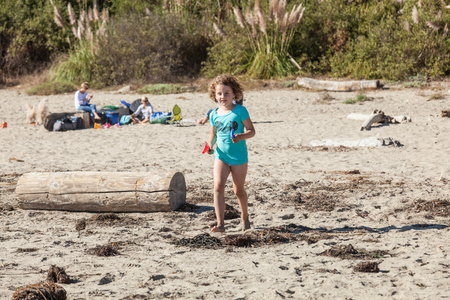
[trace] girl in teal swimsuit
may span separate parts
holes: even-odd
[[[241,216],[243,223],[243,230],[249,229],[250,225],[248,213],[248,197],[244,187],[248,166],[248,157],[247,148],[245,140],[255,136],[255,130],[247,109],[235,102],[243,99],[243,90],[241,86],[234,77],[226,75],[220,75],[214,79],[209,88],[209,95],[219,106],[210,114],[211,128],[211,132],[208,142],[208,146],[212,149],[213,140],[216,140],[217,146],[215,153],[214,172],[214,204],[217,221],[217,225],[212,228],[211,232],[225,232],[224,222],[225,202],[224,191],[226,182],[230,172],[232,175],[233,187],[235,195],[237,196],[241,210]],[[207,153],[212,154],[211,150]]]

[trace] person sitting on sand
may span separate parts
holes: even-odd
[[[138,108],[135,113],[131,114],[131,118],[133,123],[136,124],[149,123],[151,114],[153,113],[153,108],[151,104],[149,102],[148,98],[144,96],[141,100],[142,103]]]
[[[209,88],[209,95],[212,100],[218,103],[219,107],[213,110],[210,115],[211,123],[211,130],[208,142],[209,149],[208,154],[212,154],[212,143],[215,138],[217,142],[217,147],[215,152],[214,171],[214,204],[217,221],[217,225],[210,230],[213,232],[225,232],[224,222],[225,204],[225,187],[228,176],[231,172],[234,192],[238,199],[241,212],[242,224],[242,230],[250,229],[250,225],[248,211],[248,197],[244,187],[246,177],[248,168],[248,152],[245,140],[255,136],[255,129],[246,108],[238,104],[235,99],[242,99],[243,93],[242,87],[233,76],[221,75],[214,79]]]
[[[93,96],[92,93],[88,95],[87,90],[89,89],[89,85],[87,82],[83,82],[85,83],[82,83],[80,88],[75,94],[74,102],[76,110],[82,110],[90,113],[91,117],[93,117],[98,120],[102,118],[97,114],[96,104],[91,104],[89,103]]]

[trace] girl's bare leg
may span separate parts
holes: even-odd
[[[225,232],[224,222],[225,202],[225,198],[224,193],[226,182],[231,170],[230,166],[226,164],[222,161],[218,159],[215,159],[214,168],[214,204],[217,221],[217,226],[213,227],[212,232]]]
[[[231,170],[233,183],[234,192],[238,199],[241,211],[241,216],[243,224],[242,230],[246,231],[244,230],[250,229],[250,225],[248,213],[248,197],[244,187],[246,177],[248,168],[248,163],[240,165],[235,165],[231,166]]]

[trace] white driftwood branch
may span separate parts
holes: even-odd
[[[298,78],[297,83],[299,86],[307,88],[316,90],[339,91],[352,91],[370,89],[377,89],[379,86],[379,80],[372,80],[350,81],[331,81],[317,80],[309,78]]]
[[[369,114],[352,113],[347,116],[347,119],[360,120],[361,120],[365,121],[361,127],[360,130],[370,130],[371,125],[374,123],[402,123],[411,122],[411,118],[408,116],[401,115],[392,117],[389,116],[384,114],[381,110],[375,110],[372,114],[368,115]]]
[[[380,122],[382,121],[384,117],[384,113],[382,111],[378,111],[376,109],[362,125],[360,129],[361,131],[366,130],[370,130],[372,124],[375,123]]]
[[[367,137],[369,138],[357,139],[332,139],[314,140],[309,143],[314,147],[320,147],[318,146],[328,147],[338,147],[342,146],[347,147],[367,147],[390,146],[395,146],[399,147],[404,146],[400,142],[392,138],[387,138]]]

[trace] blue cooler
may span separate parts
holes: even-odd
[[[117,113],[119,112],[109,111],[105,113],[106,116],[109,122],[110,119],[110,124],[113,125],[119,122],[119,113]]]

